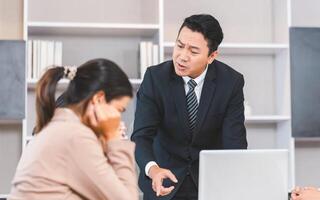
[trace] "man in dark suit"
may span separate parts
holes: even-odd
[[[244,124],[243,88],[244,80],[242,75],[225,64],[214,59],[218,56],[217,49],[223,38],[222,30],[217,20],[210,15],[194,15],[185,19],[179,31],[173,53],[172,60],[148,68],[146,72],[142,83],[137,94],[137,104],[132,139],[136,144],[136,159],[140,169],[139,185],[144,194],[144,200],[164,199],[183,200],[194,200],[198,198],[199,152],[204,149],[247,149],[246,130]]]

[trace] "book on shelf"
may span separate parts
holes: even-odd
[[[45,70],[50,66],[56,65],[57,66],[62,66],[62,42],[58,41],[33,40],[29,40],[27,44],[29,46],[27,47],[28,53],[28,79],[39,79]]]
[[[152,48],[153,54],[152,61],[152,65],[156,65],[159,64],[159,45],[155,44],[153,44],[153,50]]]
[[[159,45],[157,44],[153,44],[152,42],[148,41],[144,41],[140,42],[140,78],[143,79],[144,75],[144,74],[149,66],[155,65],[159,64]]]
[[[147,42],[140,42],[140,78],[143,78],[145,72],[147,67]]]
[[[55,62],[57,66],[58,65],[62,66],[62,42],[58,41],[57,40],[54,44],[54,64]]]

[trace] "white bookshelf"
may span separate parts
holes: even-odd
[[[94,2],[87,0],[79,2],[67,0],[24,0],[24,39],[55,40],[63,42],[63,53],[62,64],[67,65],[79,65],[90,59],[98,57],[106,57],[118,63],[128,75],[135,89],[139,87],[142,81],[139,76],[139,42],[147,40],[159,45],[159,55],[160,61],[170,59],[177,33],[183,18],[195,13],[210,13],[219,20],[225,34],[225,38],[219,49],[221,61],[225,62],[243,74],[246,82],[244,90],[246,99],[250,102],[252,109],[252,115],[246,117],[246,123],[249,143],[260,145],[266,138],[261,138],[259,132],[269,139],[268,148],[284,148],[290,151],[290,188],[294,183],[294,143],[291,138],[290,83],[288,28],[291,24],[291,0],[249,0],[237,1],[201,0],[197,1],[189,0],[121,0],[117,1],[105,0],[98,0]],[[34,102],[36,80],[30,80],[26,79],[26,118],[22,123],[22,145],[32,138],[31,131],[35,121]],[[129,122],[133,120],[134,102],[130,106],[126,118]],[[60,92],[66,88],[69,80],[61,80],[59,84]],[[90,9],[90,15],[86,15]],[[3,122],[7,124],[12,122]]]

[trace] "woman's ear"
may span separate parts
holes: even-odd
[[[102,103],[106,102],[105,93],[103,91],[99,91],[97,92],[93,95],[92,100],[91,98],[93,104]]]

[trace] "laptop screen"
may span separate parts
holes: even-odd
[[[284,200],[288,199],[288,150],[206,150],[200,152],[200,157],[199,192],[199,200],[233,200],[237,199],[242,200]]]

